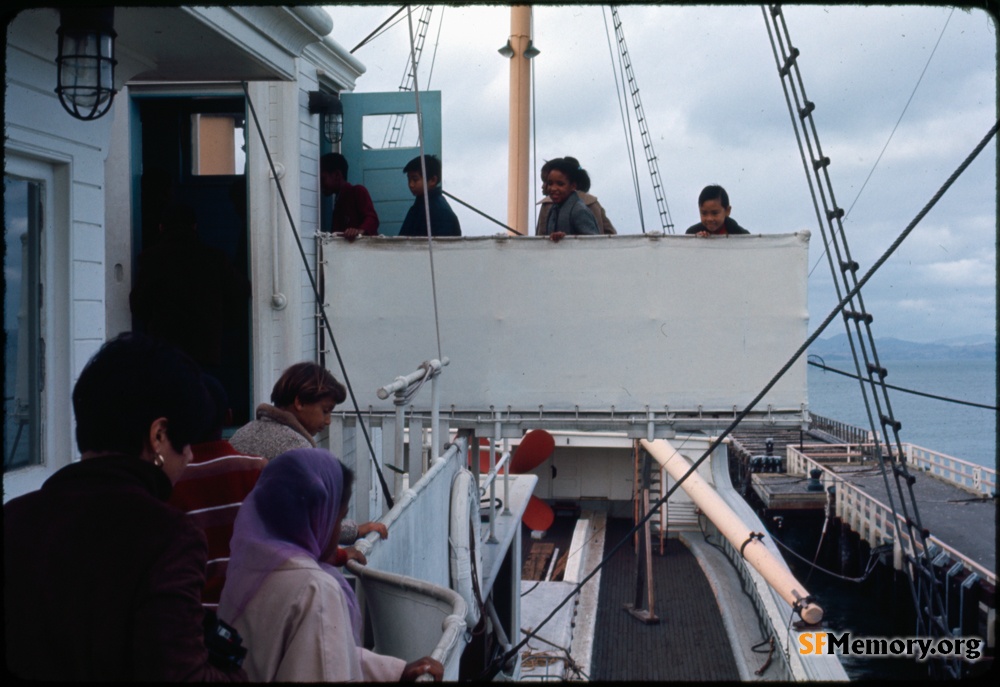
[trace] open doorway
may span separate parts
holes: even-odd
[[[133,215],[133,295],[140,270],[147,270],[142,277],[143,291],[149,283],[149,265],[158,263],[160,272],[176,272],[160,279],[169,285],[158,291],[156,305],[137,310],[133,301],[133,329],[147,332],[163,326],[155,319],[168,310],[171,318],[167,335],[222,383],[229,397],[233,427],[243,425],[253,417],[251,312],[249,293],[248,209],[246,175],[245,101],[242,96],[205,97],[151,94],[134,97],[133,142],[133,169],[140,170]],[[184,270],[170,270],[171,258],[164,259],[164,211],[186,205],[194,213],[199,254],[209,256],[200,261],[186,262]],[[218,267],[220,253],[236,275],[224,280],[216,272],[229,273],[230,267]],[[161,256],[158,261],[149,260],[150,251]],[[245,288],[240,298],[229,292],[238,291]],[[178,251],[174,255],[185,256],[190,251]]]

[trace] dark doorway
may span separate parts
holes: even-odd
[[[140,157],[133,166],[140,174],[133,223],[133,266],[141,252],[153,246],[160,239],[159,222],[163,208],[174,203],[183,203],[193,208],[197,218],[197,238],[207,246],[222,251],[243,278],[249,279],[246,167],[245,104],[243,97],[211,97],[136,95],[134,99],[134,154]],[[253,408],[250,302],[248,297],[241,307],[227,308],[222,331],[222,354],[219,362],[205,364],[206,371],[218,378],[227,391],[233,415],[233,427],[250,421]],[[133,328],[143,330],[146,323],[134,317]]]

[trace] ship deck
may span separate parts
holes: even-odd
[[[594,633],[587,644],[591,655],[569,655],[568,645],[579,646],[575,633],[584,632],[587,612],[577,613],[569,603],[528,644],[528,650],[522,653],[522,679],[563,679],[563,669],[568,667],[568,674],[592,681],[724,681],[741,680],[738,659],[732,654],[732,638],[726,629],[715,590],[695,555],[682,541],[668,538],[663,556],[655,545],[652,559],[655,600],[654,613],[660,622],[647,625],[625,609],[635,600],[637,556],[631,543],[619,548],[601,570],[598,599],[592,624]],[[527,578],[522,581],[522,626],[532,630],[576,586],[568,582],[537,582]],[[541,542],[525,542],[525,572],[530,575],[532,548],[554,547],[557,556],[569,549],[574,519],[559,517]],[[608,519],[600,557],[606,557],[631,528],[630,519]],[[552,565],[551,558],[539,572]]]
[[[657,624],[645,624],[626,610],[625,605],[634,601],[636,585],[636,557],[631,545],[622,546],[603,569],[594,640],[590,680],[663,681],[737,681],[740,677],[714,592],[693,553],[678,539],[667,539],[665,555],[660,556],[655,546],[652,558]],[[632,529],[629,520],[609,519],[604,556]]]

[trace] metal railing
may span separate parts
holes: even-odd
[[[814,460],[791,445],[786,448],[789,473],[809,474],[812,469],[822,470],[824,486],[836,486],[835,514],[843,521],[849,524],[852,529],[873,548],[886,543],[894,543],[896,568],[903,566],[900,554],[904,545],[911,555],[920,547],[920,543],[911,541],[906,530],[904,517],[898,513],[896,517],[899,527],[893,521],[892,510],[883,503],[852,484],[823,464]],[[927,541],[945,551],[954,561],[959,562],[968,570],[976,573],[992,585],[996,585],[996,573],[987,569],[931,534]]]

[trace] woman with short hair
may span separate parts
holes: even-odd
[[[192,458],[190,446],[208,421],[208,398],[196,363],[164,341],[129,332],[105,344],[83,369],[73,393],[77,443],[82,457],[51,476],[39,490],[12,500],[4,506],[4,596],[8,670],[20,678],[36,680],[137,681],[246,680],[236,662],[212,659],[206,646],[201,592],[204,586],[207,549],[204,534],[183,512],[165,503],[175,482]]]

